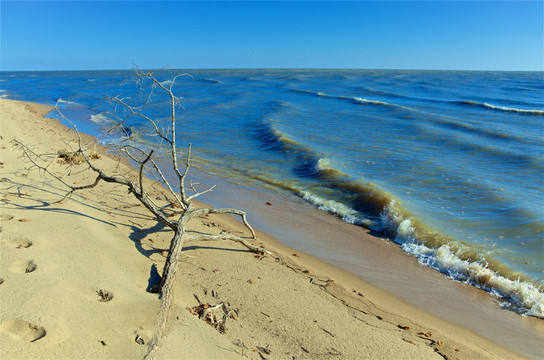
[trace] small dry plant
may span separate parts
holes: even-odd
[[[76,151],[69,151],[64,149],[60,149],[58,153],[59,162],[67,164],[74,164],[78,165],[86,162],[85,158],[83,154],[80,150]],[[99,154],[92,150],[88,155],[89,159],[96,160],[101,158]]]

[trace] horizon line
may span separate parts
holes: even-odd
[[[536,70],[513,70],[465,69],[428,69],[406,68],[365,68],[331,67],[302,67],[298,68],[294,67],[214,67],[204,67],[200,68],[190,67],[185,68],[167,67],[168,66],[157,68],[141,68],[136,66],[132,68],[103,69],[70,69],[56,70],[52,69],[32,70],[4,70],[0,69],[0,73],[5,72],[65,72],[88,71],[132,71],[139,69],[149,71],[187,70],[269,70],[281,70],[285,71],[302,70],[313,70],[317,71],[322,70],[362,71],[441,71],[445,72],[449,71],[458,72],[544,72],[544,69]]]

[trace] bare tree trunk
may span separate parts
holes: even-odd
[[[49,169],[43,155],[37,154],[22,143],[18,143],[23,150],[24,155],[31,163],[30,169],[35,168],[51,176],[69,189],[61,201],[75,192],[94,188],[101,181],[119,184],[127,187],[128,192],[134,195],[156,219],[174,231],[159,288],[159,296],[161,304],[154,335],[150,342],[146,359],[152,359],[159,345],[160,340],[165,331],[171,306],[179,259],[185,240],[229,240],[241,243],[251,251],[262,254],[271,252],[251,243],[245,238],[229,233],[222,233],[218,235],[204,234],[187,234],[186,225],[192,220],[216,214],[227,214],[238,215],[251,234],[252,239],[256,238],[255,232],[247,221],[245,212],[235,209],[193,208],[191,200],[214,189],[215,185],[208,189],[199,192],[191,186],[190,190],[195,192],[190,196],[186,194],[185,179],[191,165],[191,145],[188,146],[184,169],[180,172],[176,142],[176,107],[181,99],[174,95],[172,89],[177,75],[167,88],[155,78],[152,72],[146,73],[137,69],[137,81],[151,80],[151,89],[158,88],[167,93],[170,100],[170,124],[168,129],[161,129],[155,120],[144,114],[140,107],[133,107],[118,97],[108,98],[124,109],[123,117],[117,117],[118,123],[114,128],[123,126],[126,121],[133,117],[148,122],[152,127],[154,132],[168,148],[167,155],[172,166],[171,170],[178,178],[173,187],[167,180],[163,171],[153,159],[159,149],[145,150],[129,142],[117,144],[118,150],[136,163],[138,175],[131,178],[128,173],[117,176],[109,174],[95,164],[87,152],[75,124],[65,117],[57,107],[58,112],[62,118],[71,124],[76,132],[79,148],[73,153],[82,155],[89,171],[96,174],[95,180],[87,185],[75,186],[65,181],[62,175],[56,174]],[[150,171],[168,191],[173,200],[171,205],[161,207],[154,201],[145,187],[144,175]]]
[[[165,301],[171,294],[172,289],[175,282],[175,275],[177,271],[177,266],[179,262],[179,258],[183,247],[185,230],[181,225],[176,230],[170,246],[164,267],[159,288],[159,299]]]
[[[159,290],[159,297],[161,300],[161,305],[156,324],[155,332],[148,346],[148,352],[145,357],[145,359],[154,359],[154,354],[158,348],[161,338],[165,331],[170,311],[173,296],[173,292],[176,279],[176,275],[181,251],[183,247],[185,230],[182,223],[183,215],[178,225],[171,243],[161,279]]]

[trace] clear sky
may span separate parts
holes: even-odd
[[[143,68],[170,66],[176,68],[350,68],[373,69],[448,69],[471,70],[543,70],[543,1],[522,2],[492,1],[416,1],[288,2],[252,2],[118,1],[12,1],[0,0],[1,19],[0,70],[24,70],[129,69],[135,64]]]

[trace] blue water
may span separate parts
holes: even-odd
[[[179,112],[178,144],[192,143],[197,165],[201,170],[226,177],[257,189],[275,189],[301,198],[345,221],[380,231],[425,265],[435,268],[453,279],[466,282],[494,293],[516,311],[544,318],[544,232],[544,72],[483,72],[348,70],[162,70],[155,75],[167,85],[174,75],[185,72],[191,75],[178,77],[172,90],[183,98]],[[14,99],[54,104],[58,101],[65,114],[77,123],[81,131],[99,135],[113,123],[113,105],[105,99],[106,95],[124,97],[166,126],[169,113],[168,98],[157,89],[150,93],[140,88],[129,71],[89,71],[85,72],[2,72],[0,76],[2,96]],[[147,136],[151,129],[145,121],[132,118],[125,123],[132,140],[144,144],[156,143],[156,138]],[[126,132],[107,136],[125,136]]]

